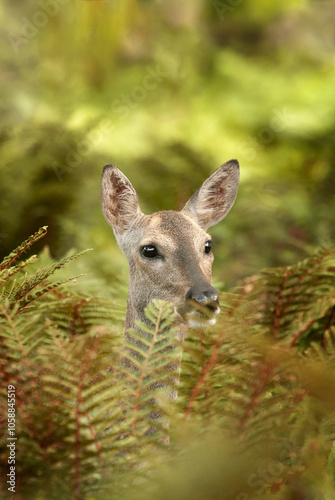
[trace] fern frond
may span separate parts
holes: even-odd
[[[122,357],[121,367],[122,377],[128,390],[126,398],[129,408],[128,412],[131,422],[131,434],[141,439],[149,435],[155,435],[156,443],[167,438],[166,402],[171,396],[175,390],[179,379],[180,351],[177,347],[176,338],[176,331],[173,326],[174,316],[172,305],[166,302],[154,300],[144,310],[149,323],[138,323],[138,330],[129,330],[125,345],[125,350]]]
[[[44,282],[37,282],[32,285],[30,289],[25,291],[24,295],[17,300],[16,294],[14,298],[18,302],[19,308],[18,312],[26,311],[31,308],[28,306],[37,299],[40,298],[48,292],[55,290],[56,288],[69,282],[73,281],[83,276],[82,274],[75,277],[70,277],[72,278],[65,279],[51,283],[41,288],[33,294],[26,295],[30,292],[37,286],[42,284]]]
[[[4,301],[10,302],[12,306],[17,305],[16,310],[17,314],[27,311],[31,307],[31,303],[42,297],[49,292],[53,291],[60,286],[79,277],[79,276],[61,280],[53,283],[47,283],[46,280],[58,270],[62,269],[67,264],[87,252],[88,250],[72,255],[63,259],[35,272],[33,276],[28,277],[27,273],[20,281],[18,278],[10,279],[15,275],[21,271],[35,260],[35,255],[24,262],[13,267],[11,267],[14,261],[35,242],[46,234],[47,227],[43,227],[36,233],[23,243],[3,261],[0,267],[0,282],[2,282],[2,287],[0,291],[0,298]],[[33,293],[32,293],[35,288],[39,288]]]
[[[60,294],[60,298],[53,294],[54,290],[51,290],[51,294],[45,295],[39,300],[39,310],[43,314],[47,314],[51,322],[56,325],[60,333],[71,335],[77,335],[89,332],[92,327],[99,326],[100,330],[104,324],[114,328],[115,332],[115,340],[120,339],[120,329],[123,325],[125,312],[125,308],[115,304],[115,300],[104,299],[97,297],[78,297],[68,294],[64,296]]]
[[[116,402],[120,393],[120,384],[116,383],[114,373],[103,372],[96,378],[101,368],[107,366],[109,362],[97,358],[97,353],[105,342],[104,337],[81,337],[74,343],[54,335],[54,331],[43,328],[31,330],[38,317],[24,313],[19,315],[3,310],[0,335],[0,374],[2,381],[0,395],[0,407],[7,396],[5,391],[8,384],[13,384],[17,389],[17,432],[20,437],[20,451],[26,458],[25,463],[18,466],[18,476],[27,477],[28,470],[34,470],[36,475],[30,484],[31,488],[40,474],[55,476],[55,484],[59,479],[60,470],[68,485],[71,496],[85,491],[86,478],[95,471],[97,463],[107,469],[106,454],[115,454],[115,464],[118,460],[117,455],[119,447],[117,440],[122,431],[120,407]],[[110,422],[109,440],[98,435]],[[92,373],[99,382],[90,387]],[[21,493],[25,493],[25,486],[21,485]],[[59,422],[66,422],[66,426],[59,426]],[[47,463],[52,463],[54,470],[50,469]],[[5,357],[2,348],[8,351]],[[63,460],[65,451],[68,459]],[[36,391],[37,380],[39,389]]]
[[[5,282],[9,280],[12,276],[21,271],[26,267],[32,263],[37,257],[38,256],[34,255],[29,258],[21,263],[20,263],[13,267],[6,267],[1,271],[0,272],[0,284]],[[4,287],[3,290],[5,290]]]
[[[20,301],[37,286],[40,285],[55,272],[60,269],[64,267],[67,263],[79,257],[91,249],[87,249],[77,254],[72,255],[61,260],[36,272],[32,277],[28,279],[26,278],[20,285],[16,287],[15,294],[12,300]],[[49,287],[46,291],[50,291]]]
[[[284,269],[276,269],[263,272],[259,282],[268,298],[264,305],[263,318],[264,324],[270,326],[272,335],[276,337],[282,337],[289,336],[293,346],[299,337],[298,331],[292,340],[292,330],[297,330],[297,320],[300,313],[310,313],[310,325],[306,322],[304,331],[306,340],[314,339],[315,331],[312,319],[321,319],[328,315],[334,306],[335,302],[334,280],[335,274],[335,252],[331,250],[321,249],[313,256],[294,266]],[[319,328],[321,337],[324,332]],[[320,308],[320,299],[324,303]]]
[[[0,265],[0,271],[10,268],[15,261],[25,252],[36,242],[47,234],[47,225],[38,230],[35,234],[31,236],[20,245],[7,256],[3,260]]]
[[[2,277],[8,277],[1,291],[0,328],[0,414],[5,415],[8,383],[17,387],[17,432],[20,444],[20,459],[17,465],[18,489],[22,498],[87,498],[129,500],[134,497],[150,500],[159,496],[160,462],[164,458],[167,484],[173,484],[180,471],[181,494],[227,498],[227,487],[235,498],[247,495],[251,498],[256,494],[254,479],[261,483],[260,499],[289,498],[301,494],[313,498],[317,487],[330,497],[334,487],[335,385],[334,262],[335,252],[322,250],[313,257],[288,268],[273,269],[252,277],[236,290],[221,296],[221,316],[211,330],[190,330],[183,343],[184,351],[180,377],[181,354],[172,306],[156,300],[146,310],[147,321],[130,330],[121,350],[122,326],[125,308],[117,306],[113,300],[90,297],[81,292],[76,296],[64,280],[47,283],[49,273],[60,264],[54,263],[25,278],[15,271],[30,268],[21,264],[3,269]],[[0,468],[0,495],[6,498],[7,449],[5,421],[0,419]],[[209,492],[207,478],[212,475],[213,490]],[[275,475],[268,464],[276,464]],[[200,446],[198,452],[194,452],[193,443]],[[40,284],[30,289],[34,280]],[[175,497],[173,487],[168,494]],[[166,446],[171,436],[171,447]]]

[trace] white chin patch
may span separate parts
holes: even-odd
[[[190,309],[189,308],[187,312],[179,310],[175,306],[174,311],[179,319],[183,322],[187,324],[189,328],[196,329],[203,329],[215,324],[216,322],[216,318],[220,311],[220,308],[215,309],[214,311],[210,311],[206,308]]]
[[[220,310],[216,310],[213,317],[208,317],[204,315],[200,315],[197,311],[193,311],[187,314],[187,319],[189,327],[195,329],[205,328],[216,323],[216,317]]]

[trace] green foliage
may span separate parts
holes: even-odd
[[[216,0],[141,2],[133,0],[97,2],[61,3],[56,0],[41,0],[41,4],[55,4],[54,15],[47,15],[47,24],[40,27],[29,26],[43,19],[43,7],[34,2],[2,1],[0,16],[5,30],[0,40],[0,59],[4,68],[0,88],[2,103],[0,122],[1,182],[0,187],[0,259],[42,225],[48,225],[47,242],[55,259],[68,254],[69,249],[95,247],[99,252],[90,256],[90,264],[103,280],[120,279],[119,273],[127,274],[126,265],[116,254],[116,246],[102,218],[99,203],[99,181],[104,163],[115,163],[129,176],[139,193],[144,211],[180,208],[204,179],[225,161],[236,157],[241,163],[241,185],[236,203],[227,220],[213,229],[217,250],[217,277],[228,288],[263,267],[286,266],[304,258],[317,245],[331,246],[334,239],[334,160],[335,100],[334,51],[331,3],[326,1]],[[11,36],[23,37],[17,51],[13,48]],[[107,265],[111,250],[118,261],[114,268]]]
[[[175,318],[172,305],[161,301],[153,300],[145,310],[147,323],[137,322],[138,330],[132,329],[128,330],[124,345],[124,351],[121,362],[121,375],[126,387],[130,388],[130,405],[133,411],[132,434],[138,441],[144,437],[154,434],[156,441],[163,443],[168,440],[167,427],[167,419],[162,417],[168,413],[168,400],[173,399],[176,394],[176,386],[179,380],[179,371],[181,359],[181,350],[177,348],[175,339],[176,329],[172,326]],[[160,415],[159,410],[164,405],[164,413]]]
[[[129,331],[121,349],[120,311],[113,301],[76,293],[69,282],[43,283],[52,272],[62,270],[64,259],[21,279],[22,273],[36,263],[16,261],[46,231],[43,227],[0,264],[3,279],[0,318],[1,436],[0,440],[1,498],[11,498],[5,480],[8,469],[7,386],[15,386],[16,494],[18,498],[36,500],[59,498],[84,500],[174,498],[182,500],[202,498],[226,500],[320,498],[333,498],[334,485],[335,389],[335,298],[334,293],[335,251],[320,249],[315,255],[292,267],[270,269],[247,279],[240,288],[221,296],[222,314],[213,330],[190,330],[185,340],[180,343],[172,305],[154,300],[146,309],[147,322],[138,324],[136,330]],[[34,283],[42,293],[27,306],[13,296],[23,283]]]
[[[25,252],[37,241],[45,235],[47,231],[47,227],[43,227],[36,233],[30,237],[4,259],[0,266],[0,282],[2,286],[1,293],[1,298],[5,299],[9,306],[16,305],[18,308],[17,312],[29,309],[32,303],[38,298],[43,296],[48,292],[54,291],[59,286],[69,280],[62,280],[54,283],[46,284],[46,279],[56,271],[62,268],[69,262],[83,254],[85,252],[65,258],[58,262],[37,271],[33,276],[29,278],[25,275],[18,283],[14,277],[19,273],[37,257],[35,255],[18,265],[13,265],[18,258]],[[37,291],[31,292],[37,287]]]
[[[0,259],[10,254],[0,266],[0,466],[0,496],[8,499],[7,385],[16,386],[17,499],[149,500],[155,498],[245,500],[334,499],[334,447],[334,252],[324,248],[299,264],[317,246],[331,247],[334,236],[334,140],[335,120],[333,15],[330,2],[303,1],[178,1],[28,2],[4,0],[0,6],[3,29],[0,40],[1,78],[0,150],[1,156],[0,211]],[[206,177],[224,161],[237,156],[241,166],[241,185],[236,203],[227,220],[213,229],[216,261],[215,276],[227,290],[239,280],[239,288],[221,295],[222,316],[212,331],[190,331],[183,345],[183,357],[177,400],[173,399],[179,377],[177,366],[180,353],[169,305],[156,303],[147,310],[148,322],[129,334],[121,351],[126,297],[126,263],[105,225],[98,202],[101,167],[109,161],[119,166],[134,183],[144,212],[181,207]],[[43,229],[14,251],[10,251],[39,227],[50,227],[42,241]],[[95,251],[78,259],[74,249],[95,246]],[[34,241],[37,255],[19,261]],[[52,254],[40,249],[46,241]]]
[[[17,259],[36,241],[46,233],[46,228],[42,228],[7,257],[1,264],[2,281],[0,312],[0,338],[1,412],[4,416],[1,427],[1,468],[3,472],[0,487],[2,497],[6,496],[7,442],[7,386],[14,386],[16,391],[16,419],[17,453],[16,472],[18,494],[27,499],[31,495],[53,498],[81,498],[101,485],[102,479],[113,473],[110,481],[115,488],[119,488],[125,474],[137,476],[136,468],[151,445],[153,433],[161,446],[167,438],[167,421],[159,414],[161,406],[168,414],[169,400],[168,396],[177,382],[176,368],[171,350],[175,351],[171,325],[173,320],[171,305],[154,303],[147,309],[148,325],[141,325],[142,333],[132,332],[131,350],[122,359],[132,361],[131,369],[123,362],[119,365],[120,330],[118,326],[118,308],[111,300],[76,296],[66,288],[67,279],[45,285],[45,280],[54,272],[62,268],[72,257],[62,260],[36,272],[30,277],[19,278],[23,268],[29,268],[30,260],[14,265]],[[21,291],[28,284],[30,289],[37,287],[39,291],[30,299],[28,308]],[[167,364],[161,362],[161,352],[166,352],[170,370],[168,378],[165,373]],[[143,360],[138,358],[138,350],[145,353]]]

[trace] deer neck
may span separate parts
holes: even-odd
[[[144,310],[140,310],[137,308],[135,306],[133,298],[131,294],[128,295],[127,304],[127,310],[126,315],[125,330],[127,331],[131,328],[138,330],[138,328],[136,324],[137,321],[146,322],[147,322],[144,312]]]

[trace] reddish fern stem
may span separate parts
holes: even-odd
[[[288,278],[292,273],[292,271],[290,270],[286,270],[284,274],[280,285],[279,292],[277,297],[277,301],[275,307],[273,321],[272,329],[272,333],[273,337],[277,337],[277,331],[280,325],[280,318],[282,313],[284,313],[285,309],[286,308],[282,308],[282,300],[286,282]]]
[[[47,285],[47,282],[44,280],[40,281],[38,281],[29,288],[20,296],[17,296],[16,294],[15,298],[18,302],[19,303],[27,294],[32,292],[32,290],[38,286],[43,286]],[[24,311],[24,306],[22,307],[20,307],[20,313],[23,309]]]
[[[23,361],[23,362],[27,369],[32,381],[34,380],[33,372],[32,371],[31,366],[29,363],[28,358],[26,353],[20,336],[18,332],[15,327],[11,317],[8,313],[6,309],[0,304],[0,307],[11,328],[19,346],[20,346],[21,354]],[[38,395],[38,391],[35,391],[36,395],[35,394],[36,399],[39,399]]]
[[[255,408],[259,401],[260,396],[265,386],[267,381],[270,377],[273,372],[273,368],[267,363],[263,364],[257,363],[261,368],[257,370],[259,376],[256,380],[256,384],[255,385],[251,396],[250,401],[245,410],[244,417],[240,420],[239,425],[240,430],[244,430],[246,423],[251,417]]]
[[[86,363],[84,363],[83,366],[84,367],[81,371],[79,376],[78,393],[77,397],[75,410],[76,414],[75,418],[76,418],[75,444],[74,473],[75,497],[76,500],[81,497],[80,486],[80,424],[80,418],[81,412],[80,407],[84,400],[83,398],[82,391],[83,382],[86,372]]]
[[[302,335],[312,327],[314,323],[318,322],[320,318],[316,318],[307,323],[304,327],[295,334],[291,340],[290,345],[291,347],[296,344],[296,343],[301,335]],[[325,329],[325,333],[329,330],[332,323],[335,312],[335,307],[333,307]],[[321,345],[323,346],[321,347],[325,347],[325,335],[323,335],[322,341]]]
[[[322,342],[322,347],[325,348],[326,346],[326,335],[329,330],[330,332],[330,329],[332,325],[335,314],[335,306],[333,306],[331,310],[331,312],[328,319],[324,334],[323,333]]]
[[[317,319],[313,319],[310,321],[300,330],[293,336],[290,342],[290,347],[294,346],[298,340],[300,336],[304,334],[310,328],[314,325],[313,324],[320,320],[318,319],[320,318],[315,318]]]
[[[242,301],[245,297],[245,296],[248,292],[247,291],[247,285],[245,285],[241,290],[239,294],[231,308],[228,313],[228,317],[232,317],[236,312]],[[253,276],[249,279],[254,279],[255,277]]]
[[[223,336],[221,333],[217,338],[212,350],[211,354],[207,363],[203,368],[201,373],[189,399],[187,408],[185,414],[185,420],[189,420],[191,412],[193,403],[198,396],[207,376],[216,362],[220,345],[222,341]]]
[[[80,318],[80,314],[79,312],[82,306],[86,303],[87,303],[87,299],[82,299],[79,303],[75,305],[74,309],[73,316],[71,324],[71,333],[73,336],[76,332],[76,321],[79,320],[79,323],[82,325],[80,326],[84,326],[84,321]]]
[[[26,403],[27,399],[26,394],[21,388],[18,388],[16,399],[17,408],[20,409],[20,416],[33,436],[35,429],[35,425],[30,418],[28,413],[26,409],[27,404]],[[9,322],[12,328],[15,333],[22,350],[22,355],[25,361],[24,363],[29,371],[30,379],[30,385],[35,388],[34,377],[31,371],[31,368],[26,357],[22,343],[18,333],[15,328],[12,322],[10,317],[5,309],[1,306],[2,309],[6,318]],[[20,379],[20,374],[16,379],[14,375],[9,373],[6,368],[1,359],[0,360],[0,367],[7,384],[11,383],[16,386],[22,384],[25,390],[27,387],[26,382]],[[39,397],[38,391],[34,391],[37,401]],[[16,366],[18,372],[21,373],[21,370],[19,369],[19,365]],[[21,395],[23,391],[23,398]]]
[[[8,386],[14,377],[7,371],[5,366],[1,358],[0,359],[0,370],[3,375],[3,378],[6,382]],[[2,338],[0,336],[0,343],[1,351],[4,352],[7,348],[7,347]]]
[[[66,295],[62,294],[57,290],[59,289],[52,289],[51,288],[50,293],[54,295],[58,298],[61,299],[65,299],[66,297]]]
[[[97,339],[93,339],[93,342],[89,349],[88,349],[86,358],[84,364],[88,364],[89,360],[89,353],[92,352],[98,352],[98,345],[99,343]],[[97,433],[95,429],[89,414],[85,409],[85,415],[87,419],[89,427],[90,432],[93,439],[95,439]],[[100,457],[101,459],[101,447],[100,443],[95,441],[95,445],[97,450]],[[82,402],[84,403],[85,401],[83,397],[82,398]]]
[[[80,411],[80,404],[82,400],[82,384],[86,371],[86,365],[85,361],[82,365],[82,369],[78,378],[79,382],[78,386],[78,393],[76,401],[76,405],[74,409],[75,415],[75,429],[74,458],[74,472],[75,500],[80,500],[80,460],[79,456],[80,448],[80,419],[79,415]],[[54,340],[55,346],[59,349],[62,359],[66,362],[69,367],[71,373],[74,375],[75,370],[73,364],[71,364],[62,346],[62,342],[59,338]]]

